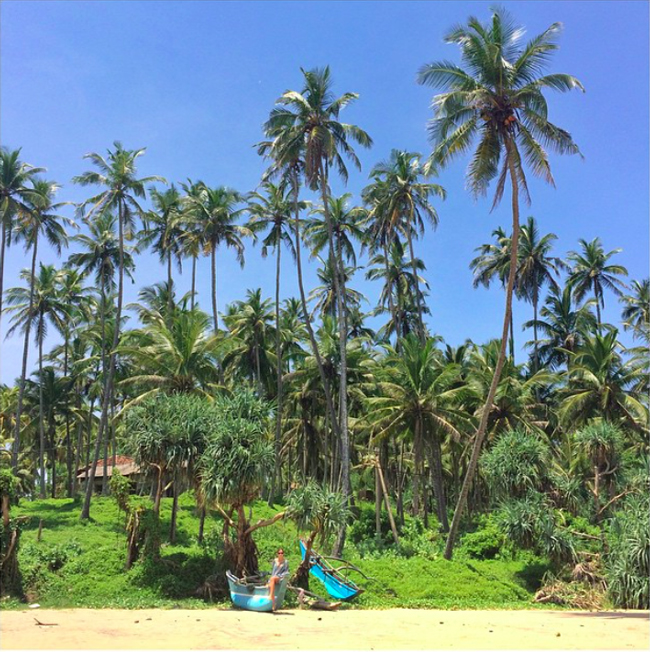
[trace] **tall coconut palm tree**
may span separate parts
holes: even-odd
[[[85,215],[85,220],[92,220],[95,216],[113,212],[117,213],[118,221],[118,280],[117,303],[115,325],[109,359],[108,372],[105,377],[105,382],[101,413],[92,465],[88,475],[84,503],[81,513],[81,520],[90,518],[90,505],[101,444],[108,426],[109,411],[112,400],[116,361],[116,352],[119,341],[123,303],[125,239],[129,239],[133,236],[136,218],[144,218],[145,212],[138,200],[146,199],[146,186],[158,182],[167,183],[162,177],[153,176],[137,178],[137,160],[146,152],[145,148],[134,150],[126,150],[120,142],[116,140],[113,150],[108,150],[106,158],[96,152],[85,155],[99,170],[88,171],[72,180],[83,186],[100,186],[104,189],[79,205],[79,212]]]
[[[428,175],[420,161],[420,154],[396,150],[392,150],[390,158],[376,165],[369,174],[379,182],[376,202],[368,218],[382,222],[387,226],[383,227],[393,239],[400,232],[406,239],[413,268],[413,277],[415,284],[415,294],[419,320],[418,335],[423,343],[425,338],[422,300],[420,291],[413,244],[413,238],[424,234],[427,221],[434,229],[438,223],[438,213],[429,200],[434,196],[444,200],[446,193],[444,188],[437,184],[424,182]]]
[[[277,185],[268,180],[262,184],[263,194],[259,192],[251,193],[248,198],[248,210],[251,217],[248,225],[252,232],[268,231],[262,242],[262,256],[266,258],[270,247],[274,250],[276,259],[275,300],[276,378],[276,416],[274,448],[275,454],[275,471],[269,494],[269,501],[273,500],[276,487],[280,477],[280,454],[281,446],[283,385],[282,340],[280,324],[280,288],[281,254],[283,246],[287,248],[295,260],[296,256],[291,235],[291,218],[292,206],[291,189],[285,178]]]
[[[635,338],[639,336],[646,344],[650,344],[650,279],[645,279],[641,281],[634,280],[631,286],[632,294],[622,296],[621,299],[624,305],[622,313],[623,325],[626,330],[631,329]]]
[[[279,99],[276,106],[265,126],[265,133],[275,140],[272,147],[274,160],[277,167],[283,169],[301,159],[304,166],[304,176],[311,190],[320,190],[329,236],[329,254],[337,271],[334,276],[339,315],[345,315],[344,300],[339,287],[339,276],[342,272],[343,262],[337,258],[332,222],[329,207],[329,171],[333,167],[346,182],[348,175],[343,156],[347,157],[360,169],[360,163],[350,143],[355,142],[364,147],[371,147],[372,141],[368,134],[357,126],[339,122],[340,111],[359,97],[354,93],[346,93],[337,99],[332,92],[332,80],[329,67],[307,71],[303,70],[304,82],[301,92],[287,91]],[[339,321],[341,360],[340,420],[342,479],[343,490],[347,500],[350,489],[350,477],[346,376],[346,345],[347,326],[343,317]],[[345,527],[336,547],[339,552],[344,544]]]
[[[192,260],[191,281],[191,293],[190,308],[194,309],[196,302],[196,277],[197,261],[203,247],[201,222],[197,218],[197,206],[201,205],[200,197],[204,186],[203,182],[192,182],[189,178],[186,183],[181,184],[184,194],[181,200],[181,210],[182,216],[180,224],[181,233],[180,238],[182,251],[185,256],[189,256]],[[195,200],[199,204],[192,204]]]
[[[438,519],[444,531],[448,530],[447,514],[443,480],[441,443],[447,434],[460,440],[459,424],[469,421],[462,411],[461,400],[466,390],[464,386],[456,386],[460,371],[457,365],[445,365],[432,337],[428,338],[423,348],[419,336],[411,335],[403,340],[401,352],[389,349],[388,362],[385,367],[385,377],[379,381],[379,396],[369,398],[369,420],[373,425],[376,438],[394,434],[410,433],[413,438],[414,461],[413,492],[414,509],[417,514],[426,502],[422,484],[425,445],[431,445],[433,466],[434,490],[436,498]]]
[[[647,435],[648,425],[648,409],[643,404],[643,392],[639,388],[647,385],[647,371],[641,367],[636,367],[625,363],[620,353],[620,345],[617,339],[618,331],[613,329],[603,335],[597,333],[585,339],[581,346],[571,355],[571,362],[567,375],[568,383],[562,394],[559,416],[564,423],[573,425],[586,423],[591,419],[601,417],[610,422],[628,426]],[[638,382],[646,375],[645,383]]]
[[[517,274],[516,281],[518,294],[532,304],[533,308],[534,349],[533,358],[533,371],[539,370],[537,327],[538,308],[541,289],[548,284],[552,289],[560,290],[556,279],[561,269],[566,269],[567,265],[559,258],[549,255],[557,236],[553,232],[540,237],[539,230],[534,217],[530,216],[526,224],[521,227]]]
[[[260,398],[267,398],[266,386],[270,370],[276,361],[271,358],[268,343],[271,338],[276,339],[271,324],[272,316],[270,299],[262,299],[261,289],[247,291],[246,300],[236,302],[230,306],[229,312],[224,319],[232,337],[231,344],[233,348],[224,356],[224,368],[233,365],[245,370],[244,374],[254,381],[257,387]]]
[[[26,203],[33,194],[34,190],[31,183],[38,174],[46,170],[35,167],[19,160],[21,149],[11,150],[5,147],[0,147],[0,226],[1,230],[0,251],[0,321],[2,316],[2,312],[4,269],[4,260],[6,248],[10,245],[15,218],[20,210],[26,211]]]
[[[510,269],[508,276],[500,356],[479,425],[472,454],[446,545],[445,557],[450,560],[470,485],[475,475],[488,417],[504,361],[518,254],[519,232],[519,190],[530,200],[524,166],[524,161],[536,176],[554,185],[546,148],[561,154],[580,153],[570,134],[548,120],[548,106],[543,92],[548,89],[562,92],[584,88],[575,77],[565,74],[542,74],[552,53],[558,48],[556,39],[562,25],[556,23],[526,43],[520,42],[524,32],[502,9],[494,11],[490,22],[485,24],[471,16],[466,25],[455,26],[444,39],[460,47],[464,68],[447,61],[426,64],[419,70],[418,83],[445,89],[434,100],[434,117],[429,126],[434,148],[428,163],[433,167],[444,166],[458,155],[467,152],[478,142],[467,172],[467,185],[474,196],[486,195],[491,181],[497,180],[493,203],[493,208],[501,202],[508,177],[511,183],[513,224]]]
[[[16,470],[20,445],[21,421],[31,327],[34,315],[35,284],[36,278],[36,263],[40,238],[44,237],[59,255],[68,241],[65,225],[76,226],[73,220],[57,214],[58,210],[64,206],[64,202],[54,203],[54,197],[60,186],[53,182],[35,179],[32,183],[27,205],[20,210],[15,232],[16,238],[24,241],[27,250],[32,249],[31,267],[28,278],[30,282],[29,296],[26,308],[28,317],[25,322],[22,365],[16,413],[12,466]]]
[[[573,300],[571,288],[567,286],[561,292],[553,286],[540,311],[540,320],[524,322],[524,328],[536,327],[545,337],[541,340],[537,340],[538,351],[537,355],[540,366],[554,370],[563,365],[568,365],[569,355],[582,345],[585,337],[593,333],[596,329],[596,320],[591,310],[594,300],[589,301],[581,306],[576,306]]]
[[[217,272],[216,255],[221,244],[234,249],[237,260],[242,268],[244,264],[244,246],[243,237],[253,237],[252,231],[246,226],[236,224],[236,221],[246,208],[241,205],[244,199],[241,194],[232,189],[224,187],[210,188],[203,183],[200,191],[188,195],[186,201],[191,221],[198,227],[204,253],[211,256],[212,306],[214,329],[218,333]]]
[[[34,327],[35,338],[38,349],[39,423],[40,445],[39,463],[40,471],[40,496],[45,499],[45,429],[43,407],[43,390],[44,386],[43,365],[43,344],[48,331],[48,320],[52,323],[59,333],[64,333],[67,321],[71,319],[72,306],[68,302],[62,299],[60,291],[60,278],[61,272],[52,265],[44,265],[41,262],[38,274],[34,278],[29,270],[23,270],[20,277],[25,280],[27,287],[10,288],[7,292],[7,310],[14,313],[8,337],[18,329],[27,334]]]
[[[321,284],[313,289],[308,298],[309,301],[315,301],[314,313],[318,312],[321,316],[328,315],[338,320],[336,295],[334,279],[335,273],[329,258],[325,261],[319,258],[323,266],[317,269],[317,276]],[[359,308],[361,302],[364,298],[361,293],[349,287],[345,287],[347,283],[351,278],[355,270],[353,267],[345,266],[343,269],[342,284],[344,290],[345,306],[346,311],[344,318],[347,319],[351,311]]]
[[[161,191],[153,187],[150,191],[150,197],[155,210],[146,213],[145,229],[140,235],[140,247],[146,247],[151,246],[153,252],[158,254],[161,262],[165,262],[167,267],[167,281],[170,291],[173,287],[172,265],[175,258],[178,269],[182,271],[182,254],[181,235],[183,231],[181,227],[182,211],[181,195],[177,188],[172,184],[168,189]],[[171,291],[168,299],[173,300]],[[169,311],[171,314],[171,302]]]
[[[572,251],[566,256],[571,265],[568,283],[573,291],[576,301],[581,302],[589,292],[593,292],[596,303],[597,324],[600,331],[602,326],[601,309],[605,307],[604,294],[604,289],[607,288],[620,297],[625,286],[618,276],[627,276],[627,270],[624,266],[607,264],[610,258],[622,250],[616,249],[606,253],[598,236],[590,242],[580,238],[579,243],[582,248],[580,252]]]

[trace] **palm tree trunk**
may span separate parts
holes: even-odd
[[[533,301],[534,319],[533,323],[534,335],[534,373],[539,369],[538,344],[538,332],[537,328],[538,310],[538,298],[536,295],[533,297]]]
[[[334,240],[333,227],[329,209],[329,194],[327,173],[322,158],[320,164],[320,187],[324,214],[328,232],[330,264],[333,270],[333,281],[338,317],[340,368],[339,388],[339,409],[340,419],[339,423],[340,439],[341,488],[344,496],[344,501],[347,507],[349,501],[350,487],[350,469],[347,398],[347,316],[345,302],[345,298],[342,294],[342,277],[343,265],[342,256],[338,255]],[[347,523],[344,523],[339,532],[333,551],[333,556],[341,556],[344,547]]]
[[[75,454],[75,463],[72,490],[72,495],[75,495],[78,487],[77,474],[81,464],[81,456],[83,448],[83,423],[81,419],[81,413],[82,401],[80,388],[78,388],[76,399],[78,413],[77,420],[77,446]]]
[[[214,327],[215,333],[218,333],[218,323],[217,300],[217,291],[216,248],[216,244],[213,243],[211,251],[211,268],[212,290],[212,304]]]
[[[519,206],[518,197],[519,189],[512,151],[512,145],[510,139],[506,138],[506,148],[512,188],[512,206],[513,222],[510,265],[506,290],[506,302],[499,356],[486,401],[482,411],[479,426],[476,434],[472,453],[455,510],[445,548],[444,557],[449,560],[452,558],[454,545],[457,537],[461,518],[467,503],[468,494],[477,469],[478,461],[487,426],[488,419],[494,399],[506,355],[506,346],[512,307],[512,300],[517,261],[519,234]]]
[[[510,357],[511,361],[514,366],[515,362],[515,349],[514,328],[514,324],[512,311],[511,310],[509,328],[510,335],[509,339]]]
[[[442,453],[440,440],[438,435],[434,435],[432,443],[432,465],[434,488],[436,500],[438,520],[441,526],[442,532],[449,532],[449,527],[447,513],[446,498],[444,488],[444,484],[442,460]]]
[[[113,339],[110,355],[108,372],[103,399],[102,409],[95,448],[93,461],[87,483],[83,507],[80,517],[83,520],[90,518],[90,506],[97,464],[103,438],[107,427],[109,407],[112,395],[116,358],[116,352],[119,341],[121,317],[122,313],[124,277],[124,211],[123,202],[120,200],[118,213],[119,233],[119,255],[118,288],[117,308]]]
[[[277,397],[275,439],[275,468],[268,500],[271,507],[275,494],[276,486],[280,479],[281,470],[280,465],[282,415],[282,354],[280,324],[280,310],[279,305],[280,297],[281,251],[281,237],[277,243],[276,260],[276,281],[275,304],[276,340],[276,358],[277,374],[276,378],[277,386]]]
[[[192,268],[191,291],[191,308],[193,311],[195,306],[196,284],[196,276],[197,256],[192,256]]]
[[[393,320],[393,324],[395,328],[396,336],[396,349],[399,353],[399,341],[400,337],[399,332],[400,331],[399,318],[394,305],[393,299],[392,284],[390,279],[389,254],[388,246],[384,243],[384,252],[386,280],[387,294],[389,310]]]
[[[173,289],[172,266],[172,255],[170,250],[168,256],[167,265],[168,287],[168,308],[169,314],[167,318],[168,322],[171,323],[172,314],[174,305]]]
[[[44,318],[41,311],[39,317],[37,333],[38,341],[38,355],[39,377],[39,457],[40,479],[40,498],[46,498],[45,473],[45,430],[43,410],[43,384],[44,380],[43,375],[43,322]]]
[[[598,291],[595,288],[594,292],[596,303],[597,320],[598,334],[602,336],[602,331],[601,308],[600,299]]]
[[[72,468],[72,445],[70,427],[70,411],[69,394],[66,392],[66,410],[65,421],[66,443],[67,491],[67,497],[72,499],[73,493]],[[68,375],[69,341],[69,331],[66,327],[64,347],[64,376],[66,379]]]
[[[307,305],[303,281],[301,259],[299,208],[298,200],[299,192],[297,174],[294,170],[292,177],[294,200],[296,255],[296,267],[301,303],[305,325],[307,330],[311,346],[317,365],[326,400],[327,411],[329,416],[331,427],[337,438],[339,433],[339,427],[333,402],[329,383],[324,370],[322,359],[320,354],[311,322]]]
[[[31,327],[31,317],[33,309],[34,299],[34,290],[35,272],[38,243],[38,231],[36,231],[32,258],[30,284],[30,294],[28,315],[28,319],[25,328],[21,374],[16,412],[13,450],[12,455],[12,468],[15,475],[18,469],[18,456],[20,448],[20,438],[21,422],[27,367],[29,343],[29,339]]]
[[[411,258],[416,294],[416,303],[418,310],[418,317],[419,337],[423,346],[425,342],[425,333],[423,319],[423,312],[419,282],[416,262],[412,240],[412,230],[410,224],[407,232],[407,236],[409,248],[409,254]]]
[[[1,321],[2,315],[3,293],[4,288],[3,284],[4,280],[4,267],[6,243],[6,222],[3,218],[1,228],[0,255],[0,339],[1,337]],[[1,372],[1,366],[0,369]]]

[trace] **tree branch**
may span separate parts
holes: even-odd
[[[261,527],[265,527],[271,525],[279,520],[283,519],[286,515],[286,511],[276,514],[273,518],[259,521],[254,525],[248,528],[245,532],[246,536],[257,529]]]

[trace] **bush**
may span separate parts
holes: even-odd
[[[610,524],[607,535],[608,551],[604,558],[609,595],[616,606],[623,608],[649,609],[650,559],[650,525],[648,519],[650,501],[647,493],[639,496],[627,497],[622,510],[616,513]]]
[[[479,528],[475,531],[464,535],[460,542],[460,550],[470,557],[476,559],[497,559],[501,557],[507,542],[503,532],[493,518],[482,517]]]

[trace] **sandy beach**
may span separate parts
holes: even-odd
[[[232,610],[110,610],[75,609],[7,611],[0,614],[1,649],[204,649],[299,650],[322,649],[336,650],[441,649],[568,649],[575,650],[648,649],[650,630],[649,613],[645,611],[587,612],[550,611],[447,611],[394,609],[382,611],[352,610],[335,613],[304,610],[287,610],[274,615]]]

